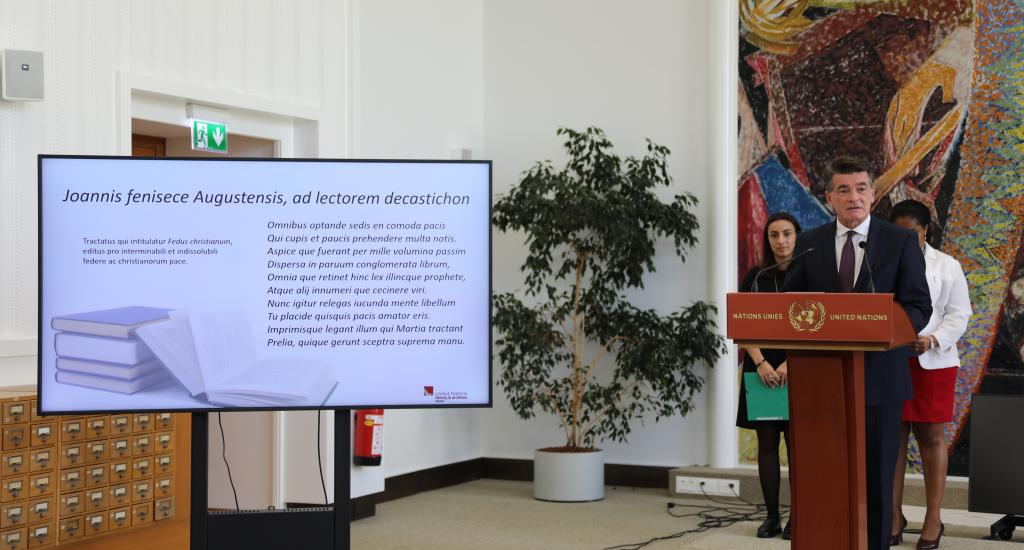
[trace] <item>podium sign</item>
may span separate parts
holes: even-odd
[[[793,550],[826,549],[863,550],[867,548],[866,508],[864,397],[864,352],[883,351],[912,342],[917,337],[904,310],[887,294],[789,293],[737,293],[727,295],[727,335],[741,347],[786,349],[789,374],[790,420]]]
[[[785,349],[829,349],[883,351],[892,347],[894,333],[902,321],[909,323],[903,310],[894,302],[891,294],[757,293],[739,293],[727,295],[727,336],[743,347],[778,348],[780,340],[786,342]]]

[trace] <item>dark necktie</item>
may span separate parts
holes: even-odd
[[[839,267],[839,274],[843,292],[852,292],[854,284],[855,263],[855,253],[853,243],[854,231],[851,230],[846,233],[846,240],[842,249]]]

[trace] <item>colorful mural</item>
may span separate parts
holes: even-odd
[[[740,0],[738,185],[740,278],[760,260],[762,225],[769,214],[781,210],[792,212],[806,229],[833,219],[824,202],[822,174],[827,163],[837,154],[853,154],[866,160],[876,176],[874,215],[886,217],[891,205],[907,198],[918,199],[934,211],[929,243],[959,259],[968,277],[975,314],[960,345],[963,364],[958,376],[955,418],[945,432],[951,445],[950,475],[968,475],[970,396],[978,392],[1024,395],[1024,260],[1020,255],[1024,201],[1024,0]],[[741,461],[757,461],[752,433],[741,433]],[[920,470],[916,447],[912,444],[910,468]]]

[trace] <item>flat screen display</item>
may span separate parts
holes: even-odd
[[[75,157],[42,155],[39,159],[39,404],[42,413],[231,409],[283,409],[489,406],[491,402],[490,331],[490,242],[491,164],[483,161],[363,161]]]

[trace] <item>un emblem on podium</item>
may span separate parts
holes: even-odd
[[[791,325],[796,331],[803,332],[818,332],[822,327],[826,318],[826,311],[824,306],[821,302],[812,300],[804,300],[794,302],[790,305],[789,312],[789,320]]]

